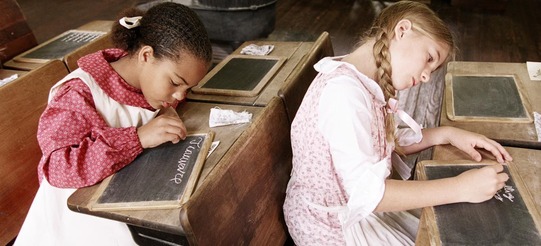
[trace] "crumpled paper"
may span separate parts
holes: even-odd
[[[541,81],[541,62],[527,62],[527,70],[531,81]]]
[[[534,116],[534,120],[535,128],[537,133],[538,141],[541,142],[541,114],[540,114],[537,112],[533,112]]]
[[[242,49],[240,53],[246,55],[257,55],[262,56],[267,55],[272,52],[273,48],[274,50],[274,45],[261,45],[251,44],[247,46],[246,46]]]
[[[18,78],[18,74],[14,74],[6,78],[2,79],[0,79],[0,86],[2,86],[8,83],[13,81]]]
[[[213,127],[229,125],[235,124],[250,123],[252,116],[252,114],[246,111],[240,112],[236,112],[232,110],[226,110],[215,107],[210,109],[209,123],[209,127]]]

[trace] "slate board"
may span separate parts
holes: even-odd
[[[56,59],[61,59],[69,53],[102,36],[106,33],[105,32],[76,30],[69,30],[46,42],[35,47],[15,57],[14,60],[20,62],[25,62],[42,63]]]
[[[504,165],[504,170],[511,177],[506,183],[506,187],[498,192],[498,196],[482,203],[461,203],[442,205],[433,207],[427,221],[432,239],[438,239],[436,245],[541,245],[541,236],[539,228],[539,213],[533,205],[533,199],[524,187],[521,180],[515,171],[510,171],[509,165]],[[418,164],[418,173],[421,180],[428,180],[452,177],[472,168],[482,168],[483,164],[447,163],[437,163],[424,161]]]
[[[449,91],[447,100],[450,100],[447,107],[449,119],[454,120],[478,120],[501,121],[518,121],[531,122],[531,118],[528,111],[519,86],[518,86],[514,76],[462,76],[452,75],[445,89]]]
[[[264,87],[271,79],[280,68],[286,59],[285,57],[269,56],[235,55],[231,55],[219,64],[206,75],[198,85],[192,88],[193,93],[238,96],[247,96],[252,97],[257,96]]]
[[[173,208],[178,208],[187,200],[193,191],[213,139],[214,135],[211,131],[210,133],[190,134],[182,141],[176,144],[168,142],[154,148],[147,149],[131,163],[113,175],[104,180],[95,194],[92,210],[135,210]]]

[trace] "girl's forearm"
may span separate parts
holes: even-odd
[[[386,180],[386,186],[384,196],[375,210],[379,212],[400,211],[431,206],[460,202],[462,202],[460,194],[460,188],[457,180],[454,176],[453,178],[448,178],[424,181],[407,181],[390,179]]]
[[[418,143],[407,146],[401,146],[401,147],[405,154],[410,154],[418,152],[436,145],[448,144],[449,143],[446,137],[446,131],[448,131],[447,127],[437,127],[435,128],[426,128],[422,130],[423,135],[423,139]]]

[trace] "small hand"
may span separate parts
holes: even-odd
[[[463,202],[479,203],[490,199],[501,189],[505,186],[505,182],[509,179],[508,173],[503,172],[504,169],[502,164],[498,164],[494,165],[490,165],[479,169],[472,169],[464,172],[457,176],[459,187],[458,192],[462,192]]]
[[[181,140],[185,139],[186,135],[186,128],[184,124],[181,119],[177,116],[172,115],[168,114],[163,114],[153,119],[145,125],[142,126],[137,129],[137,132],[143,148],[152,148],[169,141],[173,143],[177,143]]]
[[[499,163],[503,163],[507,161],[512,161],[512,157],[500,144],[493,140],[488,138],[483,135],[467,131],[452,127],[448,127],[448,131],[447,138],[449,143],[471,156],[472,159],[476,161],[481,161],[482,157],[478,150],[475,148],[481,148],[491,152]]]

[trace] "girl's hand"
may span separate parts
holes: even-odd
[[[152,148],[167,142],[177,143],[181,140],[185,139],[187,131],[185,125],[175,112],[174,116],[169,112],[160,115],[149,122],[145,125],[142,126],[137,129],[137,133],[139,137],[141,144],[143,148]]]
[[[475,133],[452,127],[445,127],[448,143],[456,147],[471,156],[472,159],[476,161],[481,161],[482,157],[480,153],[475,148],[482,148],[490,152],[494,155],[496,159],[499,163],[503,163],[506,161],[512,161],[512,157],[500,144],[493,140],[488,138],[483,135]]]
[[[510,177],[503,170],[503,164],[497,164],[495,165],[491,165],[478,169],[472,169],[464,172],[457,176],[456,176],[459,188],[457,192],[461,192],[462,202],[479,203],[491,199],[496,193],[496,192],[504,187],[505,183]]]

